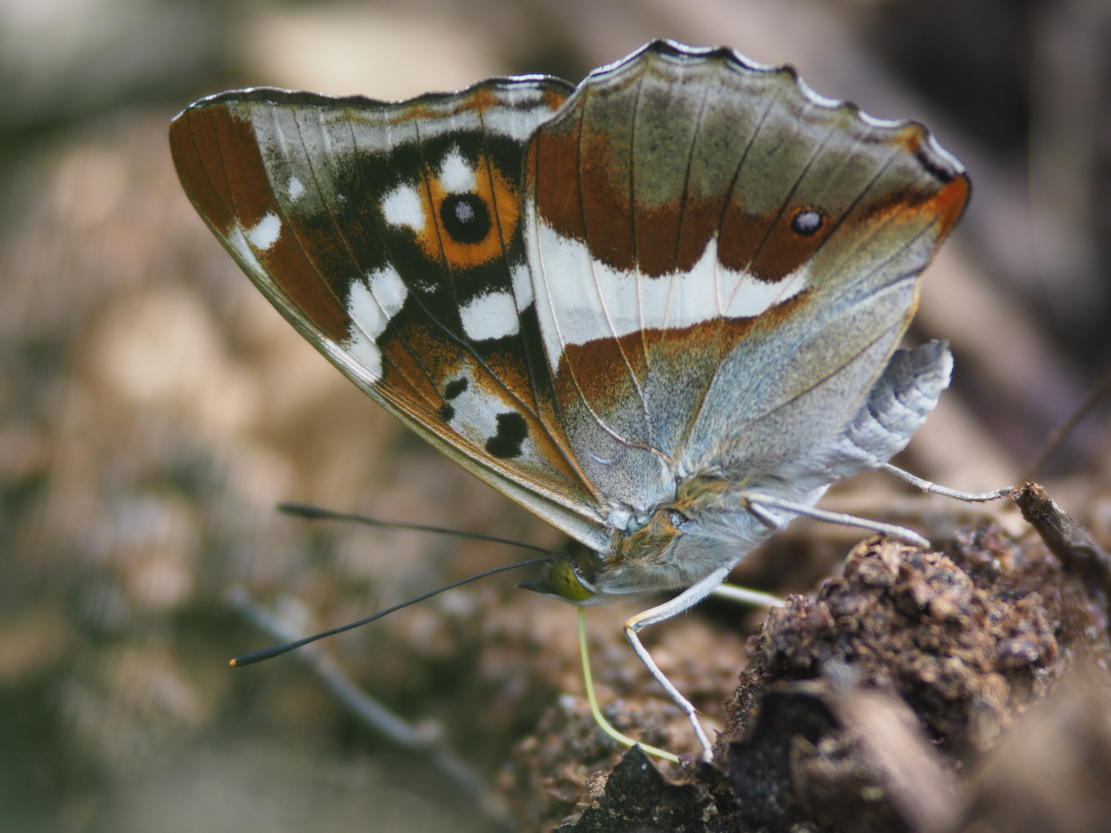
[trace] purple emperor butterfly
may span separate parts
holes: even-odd
[[[961,215],[970,191],[963,169],[918,123],[880,121],[812,93],[791,69],[756,66],[731,49],[693,49],[662,40],[591,74],[576,87],[550,77],[497,78],[453,94],[429,94],[400,104],[257,88],[199,100],[175,119],[169,132],[174,161],[189,199],[253,282],[299,331],[362,390],[446,455],[582,544],[554,564],[546,589],[579,605],[637,592],[686,587],[671,601],[630,619],[624,630],[637,653],[690,719],[707,757],[711,748],[692,707],[655,666],[636,633],[701,601],[762,540],[816,503],[831,482],[883,464],[906,445],[948,384],[952,360],[944,342],[896,350],[916,310],[919,274]]]

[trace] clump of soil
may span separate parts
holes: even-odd
[[[1111,818],[1111,799],[1104,787],[1111,775],[1111,643],[1108,630],[1108,559],[1037,487],[1029,487],[1016,498],[1042,536],[1013,545],[995,527],[985,527],[956,540],[946,552],[926,552],[889,540],[874,539],[858,545],[849,555],[841,577],[827,581],[813,599],[795,595],[769,615],[747,645],[748,663],[726,707],[726,728],[718,737],[714,764],[690,765],[677,781],[668,780],[635,748],[610,773],[578,774],[580,817],[558,828],[565,833],[612,831],[916,831],[938,833],[978,830],[1092,831]],[[566,784],[546,817],[533,813],[535,829],[552,829],[571,808],[572,785]],[[554,759],[518,754],[518,780],[528,781],[527,772],[567,772]],[[547,737],[570,731],[568,722],[556,721]],[[577,749],[590,737],[579,715]]]

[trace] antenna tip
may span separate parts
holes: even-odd
[[[229,662],[229,666],[233,667],[237,667],[238,663],[237,659],[232,658]]]

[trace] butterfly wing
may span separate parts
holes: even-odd
[[[615,503],[610,516],[647,514],[674,495],[677,479],[710,469],[738,476],[801,472],[861,408],[914,314],[918,275],[961,213],[970,189],[958,163],[941,150],[919,124],[877,122],[850,105],[821,99],[803,87],[793,70],[756,67],[730,50],[697,50],[658,41],[625,61],[592,73],[530,141],[525,170],[525,235],[546,354],[572,449],[586,476]]]
[[[174,161],[187,194],[209,226],[269,300],[315,346],[363,390],[445,454],[588,546],[604,547],[596,496],[579,469],[565,437],[539,340],[521,235],[519,181],[523,148],[529,136],[567,97],[569,86],[552,78],[490,80],[457,94],[435,94],[399,104],[260,89],[219,95],[194,104],[175,119],[169,134]]]

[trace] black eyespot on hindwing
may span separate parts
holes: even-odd
[[[464,244],[475,244],[484,241],[492,227],[489,211],[484,201],[475,194],[453,194],[444,199],[440,212],[444,228],[453,241]]]
[[[503,459],[516,457],[520,454],[522,445],[528,434],[528,426],[524,418],[516,412],[508,412],[496,415],[497,427],[497,433],[487,441],[485,447],[488,453],[495,457]]]
[[[810,236],[818,232],[822,227],[824,223],[824,217],[820,211],[810,208],[798,210],[791,219],[791,229],[797,234],[801,236]]]

